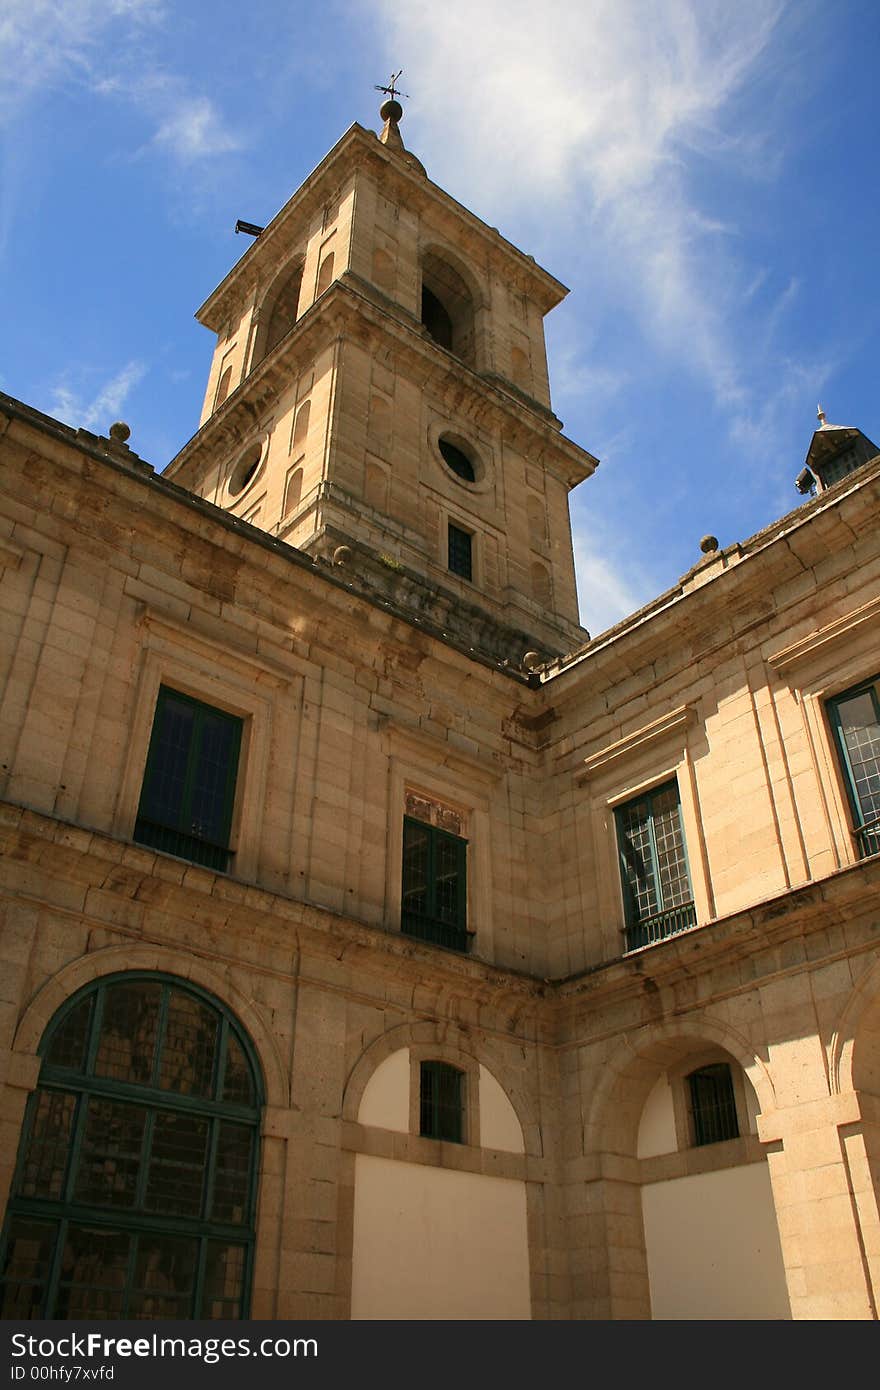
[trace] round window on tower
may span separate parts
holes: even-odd
[[[477,479],[478,468],[475,456],[466,448],[444,435],[439,438],[438,445],[441,456],[449,469],[461,480],[468,483],[475,483]]]
[[[228,480],[227,489],[230,498],[237,498],[252,483],[260,467],[263,450],[262,443],[257,442],[248,447],[234,468]]]

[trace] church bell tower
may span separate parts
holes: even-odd
[[[381,107],[381,135],[354,124],[256,239],[196,315],[218,337],[199,431],[170,464],[166,476],[340,573],[347,583],[491,661],[518,665],[571,651],[589,638],[579,625],[567,497],[569,490],[592,472],[597,460],[565,438],[551,407],[542,318],[567,294],[563,285],[429,180],[420,161],[404,147],[399,126],[404,111],[393,95]]]

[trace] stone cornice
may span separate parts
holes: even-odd
[[[824,652],[826,648],[836,643],[841,637],[848,636],[864,624],[875,622],[880,618],[880,596],[793,643],[769,655],[766,661],[781,674]]]
[[[561,434],[542,409],[533,409],[495,383],[485,379],[429,339],[418,324],[386,309],[359,291],[350,276],[336,280],[216,412],[212,414],[166,468],[165,477],[185,477],[191,463],[205,451],[233,452],[247,440],[257,423],[295,373],[303,369],[336,340],[348,336],[367,344],[372,334],[395,354],[394,367],[424,385],[430,380],[441,390],[457,390],[462,410],[486,418],[487,406],[497,427],[504,427],[506,438],[535,458],[567,487],[573,487],[591,474],[599,461]]]
[[[695,714],[692,706],[682,705],[663,716],[643,726],[584,759],[582,768],[576,775],[576,781],[581,782],[586,781],[595,773],[618,759],[631,753],[677,729],[682,729]]]

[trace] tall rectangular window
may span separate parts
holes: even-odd
[[[467,951],[469,942],[466,920],[467,906],[466,856],[467,840],[410,817],[405,817],[403,831],[402,932],[454,950]]]
[[[728,1064],[719,1063],[701,1068],[688,1076],[689,1104],[693,1130],[693,1141],[695,1146],[702,1146],[739,1137],[739,1130],[731,1069]]]
[[[455,573],[468,580],[472,580],[472,535],[451,522],[448,526],[448,567],[451,572]]]
[[[631,950],[667,937],[694,925],[696,919],[682,828],[677,784],[674,780],[621,806],[616,812],[618,847],[625,904],[627,949]]]
[[[880,675],[829,701],[829,710],[845,778],[854,822],[854,833],[859,857],[880,853]]]
[[[134,840],[216,870],[226,871],[231,855],[229,840],[243,721],[164,686],[159,691],[134,835]]]
[[[463,1086],[464,1074],[457,1068],[449,1064],[434,1060],[420,1063],[420,1136],[458,1143],[464,1142],[463,1108]]]

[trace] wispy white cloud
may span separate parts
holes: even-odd
[[[578,247],[587,265],[601,258],[638,306],[642,330],[662,351],[708,383],[720,406],[736,413],[748,394],[749,346],[732,338],[730,319],[760,268],[749,266],[746,278],[735,257],[739,236],[735,221],[721,218],[692,191],[691,166],[698,158],[767,179],[781,156],[771,130],[749,111],[744,95],[781,60],[774,42],[787,0],[665,0],[661,6],[648,0],[547,0],[537,11],[530,0],[475,0],[438,7],[429,0],[378,0],[397,52],[417,55],[406,74],[417,95],[410,110],[429,173],[454,169],[455,192],[478,207],[491,206],[493,220],[541,209],[544,226],[537,229],[549,251],[554,241]]]
[[[112,36],[117,25],[130,35],[134,29],[154,25],[162,19],[165,11],[161,0],[4,0],[0,18],[0,67],[3,73],[3,86],[0,95],[0,120],[16,114],[23,100],[34,94],[74,80],[90,80],[103,43]]]
[[[105,434],[113,422],[118,419],[132,391],[137,387],[147,374],[147,366],[137,359],[125,364],[118,372],[95,388],[85,383],[97,373],[80,368],[67,374],[53,387],[49,413],[70,425]]]
[[[639,571],[610,536],[596,534],[576,522],[572,530],[581,620],[594,637],[627,615],[636,611],[658,592],[654,577]]]
[[[17,116],[27,102],[53,89],[76,83],[94,93],[130,103],[144,113],[154,130],[147,144],[164,151],[185,164],[240,148],[240,138],[229,130],[214,102],[206,95],[193,90],[189,79],[154,63],[144,40],[150,34],[161,36],[173,16],[161,0],[5,0],[0,17],[0,68],[4,73],[0,107],[0,126]]]

